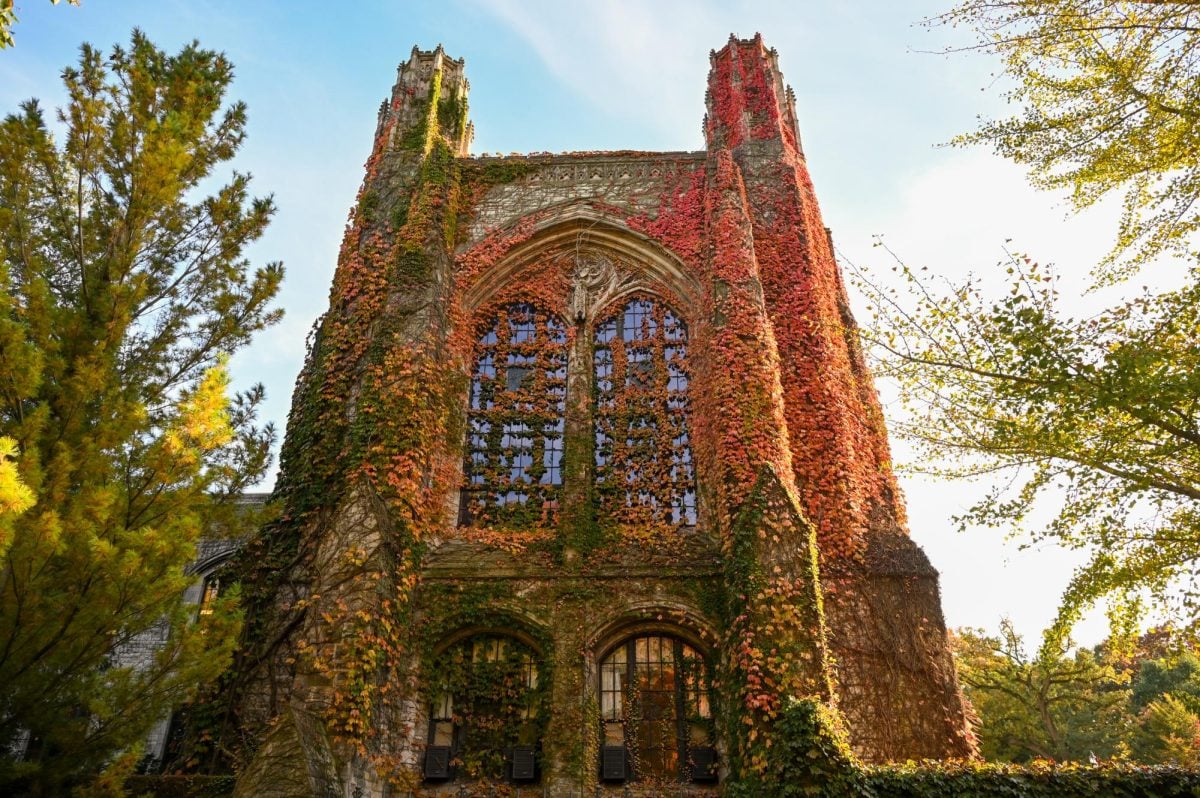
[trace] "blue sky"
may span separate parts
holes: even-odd
[[[287,318],[233,360],[237,383],[264,382],[269,394],[264,416],[283,428],[308,329],[324,309],[344,224],[362,176],[378,109],[414,43],[427,50],[440,42],[451,56],[466,58],[476,153],[619,149],[688,150],[703,148],[701,126],[709,51],[723,46],[731,32],[745,38],[759,31],[778,52],[785,79],[795,88],[802,139],[825,217],[842,257],[862,267],[888,265],[871,237],[880,233],[901,257],[951,278],[993,271],[1006,245],[1060,266],[1068,294],[1109,246],[1118,209],[1110,205],[1072,216],[1060,198],[1030,189],[1020,169],[984,151],[937,146],[1004,108],[998,65],[985,55],[939,55],[928,52],[963,39],[964,31],[928,30],[915,23],[949,5],[948,1],[743,2],[478,0],[343,3],[191,0],[82,0],[82,7],[52,6],[45,0],[17,0],[16,47],[0,53],[0,111],[8,113],[29,96],[52,108],[63,102],[58,76],[86,40],[106,50],[140,26],[157,45],[172,50],[193,39],[229,55],[238,72],[231,94],[249,106],[248,138],[233,167],[253,174],[258,193],[273,193],[279,211],[268,233],[248,254],[254,263],[283,260],[288,274],[280,299]],[[905,476],[913,535],[940,571],[947,623],[992,628],[1006,614],[1030,637],[1043,629],[1080,554],[1045,547],[1025,551],[993,529],[955,533],[948,520],[983,490],[982,486],[940,484]],[[1091,642],[1103,634],[1102,622],[1092,617],[1078,629],[1078,639]]]

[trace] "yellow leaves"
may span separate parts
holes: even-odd
[[[227,391],[229,380],[226,364],[223,359],[219,364],[206,370],[199,384],[193,392],[183,397],[178,405],[178,414],[174,423],[165,435],[165,444],[168,451],[178,455],[196,457],[201,453],[213,450],[229,442],[233,435],[229,420]]]
[[[17,515],[32,507],[37,500],[32,491],[22,480],[15,463],[18,453],[17,443],[11,437],[0,437],[0,519],[10,514]]]
[[[11,521],[17,516],[23,513],[36,503],[36,496],[21,478],[15,462],[18,453],[16,441],[9,437],[0,437],[0,555],[7,551],[12,543]]]

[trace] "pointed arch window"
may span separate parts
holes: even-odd
[[[552,525],[556,520],[561,487],[568,337],[565,324],[554,314],[527,302],[504,305],[481,329],[475,352],[469,401],[465,483],[460,506],[460,524],[503,527]]]
[[[687,328],[682,318],[662,302],[646,295],[632,298],[598,320],[594,333],[595,417],[595,478],[599,515],[603,521],[635,525],[695,526],[696,522],[695,476],[688,422],[690,376],[687,363]]]

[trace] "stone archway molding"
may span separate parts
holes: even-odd
[[[718,642],[714,624],[700,612],[681,602],[670,600],[661,600],[633,603],[628,605],[608,617],[592,628],[585,639],[585,648],[598,662],[619,644],[633,636],[650,633],[660,633],[678,638],[707,656],[712,656]]]
[[[598,304],[607,304],[624,295],[641,290],[659,292],[663,290],[677,297],[686,307],[700,307],[702,288],[699,279],[679,257],[656,241],[628,227],[622,219],[595,207],[590,201],[574,201],[536,213],[532,236],[514,246],[494,265],[476,278],[464,295],[464,304],[471,311],[486,304],[509,283],[522,269],[548,252],[560,253],[574,249],[580,255],[607,257],[617,262],[636,265],[638,272],[606,291],[598,291]],[[510,226],[515,228],[530,217],[524,217]]]

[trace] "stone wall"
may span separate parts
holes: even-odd
[[[281,516],[244,550],[240,567],[251,618],[226,697],[247,759],[241,794],[278,781],[279,794],[393,794],[417,788],[429,721],[431,656],[464,634],[506,632],[537,650],[550,680],[541,790],[550,797],[595,789],[598,763],[597,657],[620,638],[648,630],[674,634],[708,656],[721,689],[715,695],[722,774],[752,787],[763,776],[779,709],[790,695],[842,705],[858,751],[869,760],[971,754],[932,569],[904,531],[904,510],[891,475],[881,417],[799,145],[793,98],[784,90],[775,55],[756,40],[734,40],[713,58],[704,153],[597,153],[470,158],[463,62],[415,50],[383,108],[360,197],[344,240],[327,315],[320,322],[292,404],[276,496]],[[693,526],[601,522],[595,486],[595,396],[592,338],[603,309],[635,296],[654,297],[686,321],[689,392],[686,407],[699,510]],[[482,329],[500,308],[531,302],[562,321],[569,352],[563,438],[563,486],[555,513],[520,529],[457,524],[473,358]]]
[[[948,646],[938,587],[938,575],[922,551],[905,535],[883,534],[872,537],[863,562],[828,566],[823,575],[825,606],[839,707],[847,722],[852,748],[865,762],[877,762],[971,757],[975,743],[962,719],[963,703]]]
[[[619,209],[621,216],[657,215],[664,190],[695,171],[705,169],[706,152],[667,153],[585,153],[539,156],[535,155],[471,159],[485,169],[490,164],[527,167],[524,173],[514,180],[492,187],[475,206],[469,228],[461,250],[469,249],[492,230],[508,227],[524,217],[578,201],[598,202]]]
[[[559,563],[544,551],[503,552],[490,547],[452,540],[432,549],[424,567],[417,614],[425,646],[435,648],[467,635],[487,632],[522,636],[540,653],[542,672],[550,674],[550,718],[542,743],[543,765],[541,785],[546,795],[607,794],[627,794],[625,785],[598,783],[599,739],[599,658],[616,643],[632,635],[655,632],[682,638],[710,659],[710,668],[717,668],[722,590],[719,554],[712,540],[698,534],[679,539],[676,549],[649,556],[639,549],[608,551],[609,564],[581,568]],[[426,738],[430,696],[423,694],[420,717],[413,729],[413,745],[419,752]],[[425,786],[426,791],[455,795],[462,782]],[[682,794],[706,794],[711,788],[680,788]],[[431,675],[422,673],[417,680],[426,683]]]

